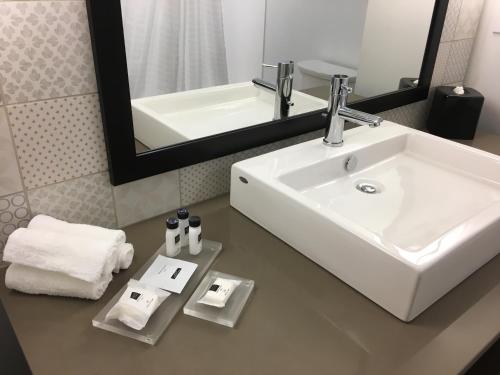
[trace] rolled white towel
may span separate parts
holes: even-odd
[[[97,240],[85,237],[71,236],[60,233],[37,230],[33,229],[19,228],[10,235],[5,246],[3,260],[9,262],[37,268],[43,270],[59,272],[89,282],[97,282],[104,274],[111,274],[116,264],[117,246],[112,240]]]
[[[132,262],[134,255],[134,249],[132,244],[128,243],[124,243],[119,246],[119,255],[118,270],[115,266],[115,272],[118,272],[120,268],[121,269],[128,269],[130,266]]]
[[[78,235],[86,237],[91,237],[95,239],[102,239],[115,241],[118,243],[125,243],[126,239],[125,231],[104,228],[97,226],[82,224],[77,224],[71,223],[48,216],[47,215],[39,214],[34,217],[29,223],[28,228],[33,229],[47,230],[74,235]]]
[[[28,228],[33,229],[45,230],[91,238],[109,240],[115,242],[117,245],[118,254],[116,256],[116,264],[114,268],[114,272],[119,272],[120,268],[125,269],[129,267],[132,260],[131,258],[127,267],[123,267],[121,260],[122,259],[130,257],[130,245],[125,245],[126,237],[125,232],[122,230],[109,229],[91,225],[83,224],[74,224],[45,215],[39,214],[30,221]],[[133,259],[134,251],[132,246],[131,256]]]
[[[74,278],[62,273],[42,270],[17,264],[11,264],[7,270],[5,276],[5,284],[7,288],[30,294],[43,294],[57,296],[61,296],[83,298],[95,300],[99,299],[104,293],[112,279],[112,273],[106,274],[96,281],[92,283],[87,282]]]

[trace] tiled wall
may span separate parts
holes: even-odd
[[[113,188],[108,182],[106,158],[84,0],[26,1],[0,0],[0,252],[8,235],[17,227],[26,225],[30,217],[38,213],[46,213],[66,220],[100,225],[110,227],[123,226],[158,215],[182,205],[187,205],[225,193],[229,188],[230,165],[236,161],[295,143],[321,136],[319,132],[297,137]],[[432,86],[463,82],[483,0],[451,0]],[[422,127],[429,107],[425,101],[382,113],[385,118],[414,127]]]

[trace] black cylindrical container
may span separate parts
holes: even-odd
[[[427,128],[430,133],[449,139],[473,139],[475,134],[482,107],[484,102],[484,96],[472,88],[464,87],[465,94],[461,95],[454,93],[454,87],[446,86],[441,86],[436,88],[432,104],[427,123]]]

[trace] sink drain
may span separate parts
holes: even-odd
[[[369,194],[375,194],[380,192],[380,191],[375,184],[367,182],[361,182],[356,185],[356,189],[364,193]]]

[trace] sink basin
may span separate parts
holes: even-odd
[[[231,205],[385,309],[403,321],[411,321],[437,300],[500,252],[500,157],[386,121],[378,129],[360,127],[345,132],[343,148],[328,148],[318,139],[237,163],[231,168]]]
[[[255,86],[252,82],[239,83],[137,99],[132,100],[132,110],[135,138],[152,150],[162,147],[267,122],[272,121],[274,113],[274,92]],[[290,111],[290,116],[327,108],[327,101],[294,90],[291,97],[294,104]]]

